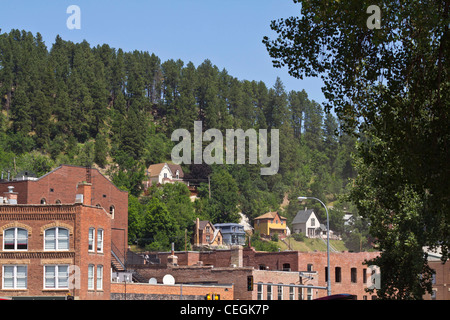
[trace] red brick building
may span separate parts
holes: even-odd
[[[97,206],[103,208],[111,216],[112,240],[112,247],[117,256],[122,260],[126,251],[128,240],[128,193],[117,188],[115,185],[96,169],[69,165],[63,165],[37,179],[26,179],[0,182],[0,198],[3,193],[8,191],[8,186],[14,186],[14,192],[17,192],[17,204],[73,204],[76,200],[76,195],[82,193],[78,188],[78,184],[83,181],[90,183],[91,187],[90,195],[86,195],[83,201],[88,205]]]
[[[62,191],[61,202],[71,202],[71,204],[16,204],[15,200],[24,201],[32,201],[34,195],[11,191],[2,194],[5,201],[0,206],[0,277],[2,281],[0,289],[0,296],[10,297],[63,299],[69,294],[76,299],[110,299],[111,285],[111,234],[112,216],[101,207],[90,205],[91,185],[87,183],[80,183],[77,193],[83,195],[83,202],[75,203],[75,193],[71,201]],[[47,187],[63,188],[62,184],[57,184],[47,176]],[[24,191],[37,186],[22,182],[17,189]],[[45,196],[53,201],[48,190],[40,190],[39,196]]]
[[[294,251],[272,252],[260,252],[247,248],[242,249],[220,250],[201,252],[176,252],[179,266],[192,266],[196,265],[213,266],[216,268],[229,267],[233,265],[244,267],[250,267],[260,270],[271,271],[292,272],[316,273],[315,281],[317,281],[317,286],[323,287],[327,287],[327,256],[326,252],[304,252]],[[369,300],[374,297],[364,290],[371,285],[372,275],[372,271],[368,266],[363,264],[365,260],[370,260],[377,256],[379,252],[362,252],[358,253],[348,252],[341,252],[337,253],[330,253],[330,266],[331,288],[332,294],[345,293],[355,295],[358,300]],[[313,298],[326,296],[326,290],[314,290]],[[161,264],[166,264],[169,253],[158,253],[158,256],[161,260]]]

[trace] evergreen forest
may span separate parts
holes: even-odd
[[[129,241],[153,249],[168,249],[171,242],[175,242],[177,250],[184,248],[186,236],[190,236],[195,217],[215,222],[239,222],[241,213],[252,219],[269,211],[277,211],[288,219],[288,226],[299,210],[305,207],[316,208],[321,221],[325,222],[325,210],[316,202],[298,203],[297,196],[312,196],[323,200],[330,207],[330,228],[342,234],[348,248],[356,250],[368,248],[369,236],[364,222],[356,219],[350,231],[343,223],[344,212],[357,216],[356,208],[343,197],[356,173],[351,161],[357,139],[344,132],[337,118],[331,113],[325,113],[321,105],[309,99],[306,91],[287,91],[279,78],[270,83],[237,79],[207,59],[197,66],[190,62],[175,60],[161,61],[156,54],[141,51],[125,52],[105,44],[92,47],[88,42],[74,43],[57,36],[51,47],[47,47],[39,33],[12,30],[8,33],[0,33],[0,168],[3,178],[16,176],[25,171],[32,172],[38,177],[63,164],[97,167],[119,187],[129,192]],[[187,187],[182,184],[167,185],[144,192],[142,185],[149,164],[171,161],[171,151],[175,144],[170,137],[174,130],[184,128],[192,132],[195,121],[202,121],[204,130],[215,128],[225,133],[225,129],[279,129],[280,163],[278,174],[267,176],[260,175],[261,164],[229,165],[183,165],[186,179],[198,184],[199,199],[191,203]]]

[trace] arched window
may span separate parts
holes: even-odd
[[[24,251],[28,249],[28,230],[21,228],[11,228],[4,230],[3,239],[3,249],[6,250],[15,250],[19,251],[20,250]]]
[[[65,228],[59,227],[50,228],[45,230],[44,239],[44,250],[51,251],[62,251],[69,250],[69,230]]]
[[[109,213],[110,211],[111,218],[114,219],[115,211],[115,207],[116,206],[112,205],[110,207]]]
[[[61,204],[61,200],[58,199],[54,202],[57,204]]]
[[[47,202],[45,198],[43,198],[40,200],[40,204],[46,204]]]

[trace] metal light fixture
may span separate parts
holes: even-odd
[[[311,199],[319,201],[324,207],[326,211],[327,219],[327,281],[327,295],[330,296],[331,294],[331,287],[330,268],[330,254],[329,235],[329,217],[328,210],[325,204],[319,199],[314,197],[309,197],[301,196],[297,198],[300,201]]]

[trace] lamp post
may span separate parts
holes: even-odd
[[[316,200],[320,202],[325,208],[327,217],[327,281],[327,295],[330,296],[331,294],[331,288],[330,269],[330,255],[329,236],[329,217],[328,210],[326,206],[320,199],[313,197],[307,197],[301,196],[297,198],[300,201],[310,199]]]

